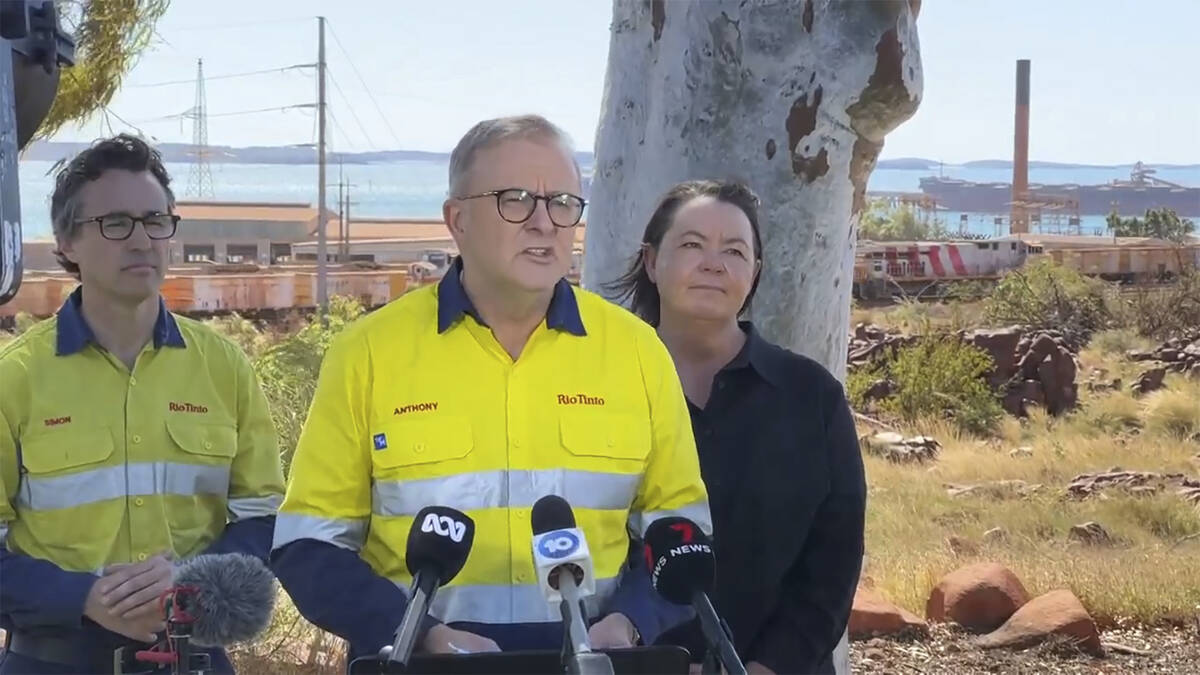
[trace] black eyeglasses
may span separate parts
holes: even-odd
[[[139,217],[126,214],[108,214],[78,221],[74,224],[81,225],[94,222],[98,224],[101,235],[106,239],[116,241],[128,239],[133,233],[136,223],[141,222],[148,237],[155,240],[168,239],[175,234],[180,217],[176,214],[151,214]]]
[[[546,210],[553,225],[562,228],[571,228],[579,223],[587,202],[581,197],[568,193],[556,193],[543,196],[534,194],[526,190],[518,188],[509,188],[460,197],[460,199],[473,199],[491,196],[495,197],[497,210],[501,218],[508,222],[518,224],[526,222],[533,214],[539,200],[546,202]]]

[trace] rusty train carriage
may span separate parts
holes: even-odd
[[[161,292],[169,309],[183,315],[206,316],[235,312],[253,316],[268,316],[296,309],[316,308],[317,274],[314,266],[271,267],[260,271],[250,264],[227,272],[203,273],[198,269],[174,269],[168,273]],[[368,308],[376,308],[404,294],[410,287],[407,270],[403,267],[376,269],[339,269],[335,266],[326,274],[329,296],[345,296],[354,298]],[[11,317],[23,312],[38,318],[45,318],[55,313],[78,282],[64,275],[25,276],[17,296],[12,301],[0,307],[0,318]],[[413,286],[437,281],[426,277]]]
[[[1088,276],[1126,284],[1168,282],[1183,270],[1200,268],[1200,242],[1181,244],[1140,240],[1129,243],[1095,244],[1069,240],[1025,241],[1009,237],[982,241],[908,242],[860,242],[857,248],[853,287],[855,297],[866,300],[885,298],[898,294],[940,295],[954,283],[968,281],[995,282],[1006,273],[1042,256],[1048,256],[1056,262]]]

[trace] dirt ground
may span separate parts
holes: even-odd
[[[928,639],[902,640],[875,639],[851,644],[851,669],[854,674],[887,675],[941,673],[957,675],[994,674],[1032,675],[1037,674],[1086,675],[1138,673],[1171,675],[1200,672],[1200,622],[1195,626],[1175,628],[1135,628],[1105,631],[1102,636],[1107,655],[1100,658],[1081,653],[1070,644],[1050,642],[1021,651],[979,649],[971,645],[972,636],[945,626],[933,626]]]

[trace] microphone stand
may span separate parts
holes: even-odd
[[[703,662],[703,674],[708,675],[720,675],[722,665],[727,675],[746,675],[747,672],[732,644],[732,635],[724,621],[719,618],[706,594],[702,592],[695,592],[693,596],[693,605],[695,606],[708,647],[706,656]]]
[[[565,627],[562,659],[568,675],[615,675],[609,655],[591,650],[585,621],[582,600],[572,571],[561,569],[557,573],[562,597],[560,608]]]
[[[431,575],[425,574],[422,569],[414,580],[412,596],[395,638],[393,645],[383,647],[379,655],[391,662],[398,662],[406,669],[416,642],[416,635],[432,601],[437,589],[436,579]]]

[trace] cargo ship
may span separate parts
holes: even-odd
[[[1114,211],[1124,216],[1139,216],[1149,209],[1165,208],[1174,210],[1180,217],[1200,217],[1200,187],[1186,187],[1152,176],[1155,170],[1139,162],[1134,166],[1129,180],[1114,180],[1107,184],[1095,185],[1029,183],[1028,189],[1033,200],[1047,198],[1057,200],[1069,200],[1078,206],[1078,215],[1106,215]],[[940,210],[985,213],[1007,213],[1011,208],[1012,184],[997,182],[981,183],[939,176],[920,178],[920,189],[935,200]]]

